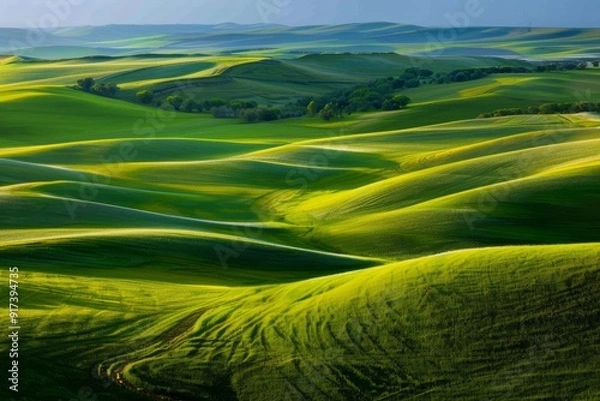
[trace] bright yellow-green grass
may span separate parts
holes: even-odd
[[[584,245],[488,248],[457,252],[399,263],[359,272],[282,285],[239,288],[215,287],[63,274],[28,273],[22,285],[27,289],[23,314],[27,345],[21,361],[37,368],[24,368],[22,386],[30,388],[44,382],[44,398],[24,395],[25,400],[53,399],[77,392],[81,385],[101,399],[144,399],[144,394],[161,394],[176,399],[234,399],[247,400],[292,399],[340,400],[437,399],[479,400],[483,398],[515,400],[563,399],[592,400],[600,396],[597,372],[598,363],[598,265],[600,242]],[[90,385],[91,376],[146,390],[132,393],[120,385],[102,386],[101,379]]]
[[[8,266],[18,266],[22,333],[21,392],[17,398],[2,387],[2,399],[33,401],[82,399],[113,400],[570,400],[585,401],[599,399],[600,289],[600,119],[597,114],[515,116],[491,119],[474,119],[482,112],[554,101],[596,100],[597,71],[495,76],[472,82],[416,88],[406,92],[415,102],[407,110],[360,114],[327,123],[317,118],[300,118],[257,124],[168,111],[88,94],[65,87],[78,77],[98,72],[134,87],[197,74],[223,74],[218,65],[240,80],[284,81],[291,76],[267,77],[248,59],[197,57],[70,60],[39,65],[10,61],[1,65],[0,102],[0,258],[5,283]],[[274,65],[281,74],[317,74],[319,61],[333,77],[336,57],[303,59],[304,66]],[[8,286],[0,286],[0,299],[8,299]],[[363,57],[354,59],[381,73]],[[0,342],[0,353],[6,355],[8,342]]]

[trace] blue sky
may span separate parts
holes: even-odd
[[[600,0],[594,0],[285,0],[0,0],[0,26],[68,26],[81,25],[178,23],[185,24],[212,24],[225,22],[252,23],[266,22],[290,25],[325,24],[376,21],[387,21],[430,26],[448,26],[455,20],[462,24],[461,17],[468,16],[468,23],[472,26],[536,26],[559,27],[600,27]]]

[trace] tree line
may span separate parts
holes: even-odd
[[[210,100],[198,101],[177,93],[177,95],[168,96],[163,102],[178,111],[190,113],[210,112],[216,118],[240,118],[248,122],[269,121],[277,120],[283,116],[282,110],[278,108],[259,106],[257,102],[236,100],[226,101],[219,98],[214,98]],[[140,102],[144,104],[152,104],[155,95],[149,90],[143,90],[137,93],[137,97]],[[160,107],[164,104],[161,100],[157,100],[156,105]]]
[[[435,73],[431,70],[414,67],[405,69],[402,74],[396,77],[381,78],[373,80],[365,84],[361,84],[345,89],[339,89],[319,97],[306,97],[299,100],[298,105],[302,108],[306,108],[308,116],[318,115],[327,120],[336,117],[340,117],[345,113],[349,115],[355,112],[364,112],[376,110],[398,110],[404,108],[411,103],[411,99],[406,96],[397,94],[397,92],[406,89],[415,88],[425,85],[445,84],[480,79],[495,74],[534,73],[533,69],[520,66],[497,66],[480,68],[458,69],[448,72],[441,72]]]
[[[215,118],[240,118],[247,122],[270,121],[278,119],[304,116],[319,117],[327,121],[357,112],[364,112],[380,110],[386,111],[399,110],[408,106],[411,102],[410,98],[397,92],[406,89],[415,88],[427,84],[441,84],[479,79],[491,74],[506,73],[532,73],[533,70],[522,67],[503,66],[465,69],[460,69],[444,73],[435,73],[431,70],[414,67],[405,69],[399,76],[375,79],[363,84],[358,84],[351,87],[338,89],[317,97],[304,97],[280,107],[271,107],[259,106],[254,102],[246,102],[235,100],[227,102],[221,99],[215,99],[198,102],[180,95],[173,95],[166,98],[165,102],[178,111],[191,112],[211,112]],[[154,100],[155,95],[150,90],[143,90],[137,93],[137,99],[144,104],[151,104]],[[159,100],[155,103],[159,106],[163,103]]]
[[[279,119],[305,116],[322,118],[327,121],[357,112],[401,110],[411,103],[410,97],[397,93],[404,89],[416,88],[422,85],[437,85],[481,79],[492,74],[524,74],[538,72],[563,71],[588,68],[588,61],[558,61],[545,64],[539,64],[534,69],[521,66],[499,66],[463,69],[458,69],[448,72],[434,72],[430,70],[414,67],[406,68],[399,76],[375,79],[363,84],[358,84],[351,87],[338,89],[317,97],[305,97],[278,107],[259,105],[255,101],[227,100],[216,98],[210,100],[198,101],[180,94],[172,95],[161,101],[153,91],[145,89],[137,92],[136,97],[140,103],[160,107],[166,105],[178,111],[193,113],[209,112],[216,118],[238,118],[248,122],[271,121]],[[503,109],[481,114],[479,118],[485,118],[516,114],[555,114],[549,110],[564,110],[563,104],[555,103],[536,107],[522,109]],[[120,89],[115,83],[98,83],[92,78],[85,78],[77,81],[78,89],[105,96],[115,96]],[[591,65],[598,67],[600,62],[594,61]]]
[[[350,115],[356,112],[364,112],[376,110],[392,111],[404,108],[411,103],[411,99],[404,95],[396,93],[402,89],[418,87],[421,73],[426,70],[407,69],[404,73],[397,77],[380,78],[363,84],[359,84],[345,89],[339,89],[317,97],[305,97],[298,100],[295,106],[298,110],[303,110],[307,116],[318,116],[325,120],[342,117],[344,113]]]
[[[358,85],[345,89],[339,89],[318,97],[307,97],[276,107],[260,105],[253,101],[232,100],[228,101],[216,98],[211,100],[196,101],[180,94],[167,97],[164,102],[176,110],[186,112],[211,112],[215,118],[240,118],[247,122],[270,121],[280,119],[306,116],[317,117],[327,120],[342,117],[344,113],[349,115],[355,112],[362,112],[374,110],[396,110],[406,107],[411,101],[408,97],[394,93],[404,88],[418,87],[420,76],[429,74],[424,70],[408,69],[401,76],[377,79],[364,84]],[[155,99],[155,94],[149,90],[141,90],[135,95],[141,104],[154,104],[159,107],[163,105],[163,101]]]
[[[113,97],[121,90],[116,84],[112,83],[97,83],[94,78],[88,77],[87,78],[79,79],[77,82],[77,87],[81,90],[103,96]]]
[[[531,106],[524,108],[509,108],[499,109],[491,112],[479,114],[478,118],[489,118],[516,115],[526,115],[528,114],[533,115],[540,114],[544,115],[555,114],[574,114],[584,112],[596,112],[600,111],[600,103],[595,103],[587,101],[582,101],[577,103],[549,103],[538,106]]]

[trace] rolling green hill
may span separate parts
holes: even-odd
[[[144,399],[151,394],[168,399],[264,400],[270,398],[332,400],[445,399],[478,400],[483,398],[515,400],[561,399],[588,400],[598,398],[598,320],[600,309],[597,299],[599,243],[584,245],[532,247],[507,247],[464,251],[388,265],[360,272],[283,285],[231,289],[225,288],[77,276],[37,273],[28,274],[28,348],[22,360],[38,369],[27,368],[23,387],[45,382],[44,400],[84,392],[102,399]],[[118,384],[102,387],[102,380],[110,380]],[[20,399],[36,400],[43,399],[25,394]],[[98,378],[96,384],[90,387],[90,375]],[[69,382],[60,379],[69,374]]]
[[[493,75],[478,80],[401,90],[414,101],[404,110],[354,114],[330,121],[305,117],[250,124],[200,113],[183,113],[135,104],[132,97],[142,87],[174,94],[182,82],[197,99],[244,99],[276,104],[398,74],[416,62],[429,61],[437,73],[463,68],[528,64],[524,61],[461,54],[479,47],[536,53],[529,43],[548,46],[545,56],[577,43],[582,54],[593,42],[595,30],[468,29],[452,56],[416,58],[397,54],[317,54],[298,57],[309,34],[323,39],[319,46],[399,46],[417,49],[428,28],[382,24],[300,27],[260,26],[189,26],[64,28],[52,33],[49,46],[123,46],[131,54],[161,42],[161,51],[202,50],[201,41],[209,37],[225,54],[151,54],[41,61],[20,57],[0,57],[0,264],[20,269],[21,391],[17,397],[2,386],[2,399],[26,401],[362,400],[559,400],[588,401],[600,398],[600,305],[597,295],[600,289],[600,118],[598,114],[530,115],[477,119],[479,114],[507,107],[526,107],[551,102],[600,101],[599,70]],[[100,97],[68,87],[87,75],[122,86],[119,98]],[[19,38],[20,30],[0,31],[0,35]],[[0,298],[9,299],[9,286],[0,286]],[[9,342],[2,341],[0,354],[7,355]],[[269,51],[250,50],[260,44]]]

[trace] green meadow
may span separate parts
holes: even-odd
[[[490,75],[476,80],[398,90],[413,101],[405,110],[354,113],[327,121],[309,116],[253,123],[142,105],[135,98],[139,90],[184,94],[199,100],[219,98],[277,105],[390,76],[418,64],[440,73],[460,69],[499,66],[531,66],[528,61],[476,54],[408,55],[377,52],[297,55],[303,47],[332,47],[335,38],[286,46],[265,42],[266,50],[180,52],[176,47],[152,55],[152,47],[166,46],[189,28],[181,25],[180,32],[152,34],[143,29],[115,36],[100,28],[64,28],[54,33],[57,38],[78,37],[95,44],[73,59],[67,50],[31,49],[21,55],[0,57],[0,262],[6,284],[11,266],[19,267],[20,378],[18,395],[2,384],[2,399],[23,401],[212,400],[470,400],[589,401],[600,399],[600,121],[598,113],[519,115],[482,119],[478,115],[504,108],[525,108],[552,102],[600,102],[600,69]],[[597,37],[594,31],[543,30],[532,32],[497,28],[492,39],[475,30],[455,47],[502,49],[542,59],[588,53]],[[76,80],[88,77],[122,88],[114,99],[75,89]],[[314,35],[340,35],[351,27],[310,27]],[[98,55],[94,49],[112,46],[141,52]],[[9,285],[0,286],[3,316],[8,316]],[[275,38],[285,28],[271,27],[263,34]],[[391,34],[392,26],[359,27]],[[3,359],[11,346],[5,338],[0,344]],[[549,53],[536,55],[537,43],[544,43]],[[415,45],[392,43],[399,53]]]

